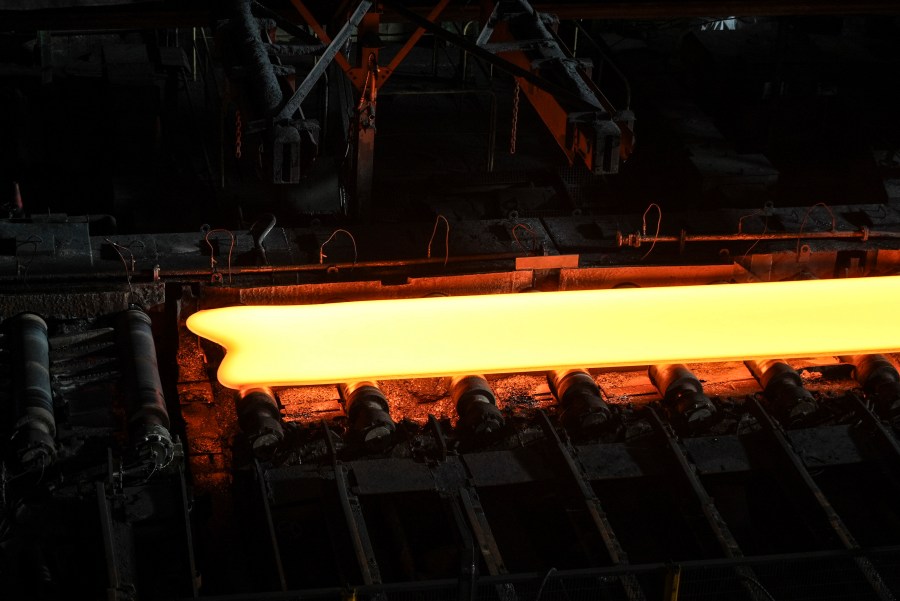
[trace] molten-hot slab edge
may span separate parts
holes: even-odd
[[[705,286],[642,288],[367,301],[314,305],[272,306],[239,306],[200,311],[186,320],[191,331],[225,347],[227,352],[217,376],[224,386],[237,389],[257,385],[280,386],[326,384],[362,380],[437,377],[460,374],[523,372],[582,367],[609,367],[654,364],[895,352],[900,351],[900,276]]]

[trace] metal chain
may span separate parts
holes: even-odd
[[[372,73],[370,69],[366,74],[366,79],[364,85],[362,86],[362,90],[358,105],[356,110],[361,112],[365,107],[367,99],[366,94],[369,89],[369,84],[371,79]]]
[[[241,158],[242,136],[242,122],[240,110],[236,111],[235,126],[235,158],[239,159]]]
[[[510,145],[510,154],[512,155],[516,154],[517,132],[520,96],[520,85],[517,79],[514,93],[512,119]]]

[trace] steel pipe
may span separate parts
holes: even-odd
[[[348,418],[350,431],[353,438],[360,442],[370,451],[381,451],[389,445],[396,426],[390,415],[390,409],[386,398],[384,394],[375,382],[366,381],[339,384],[338,388],[341,400]]]
[[[236,407],[240,428],[247,437],[254,454],[261,457],[269,456],[284,438],[284,433],[279,405],[274,393],[270,388],[260,387],[243,389],[236,394]]]
[[[496,403],[496,398],[488,382],[483,376],[476,375],[454,377],[451,381],[451,397],[455,405],[459,417],[458,428],[466,434],[485,435],[501,429],[505,421]]]
[[[311,263],[280,265],[234,267],[229,271],[224,272],[225,276],[261,275],[281,273],[321,272],[360,269],[402,268],[431,265],[441,266],[453,263],[469,263],[499,261],[509,261],[526,256],[526,252],[511,252],[507,253],[497,253],[424,258],[391,260],[327,263]],[[56,273],[50,274],[29,274],[29,281],[95,281],[122,278],[121,263],[117,268],[110,267],[109,271]],[[132,274],[132,280],[136,282],[142,279],[146,281],[174,278],[197,278],[209,281],[212,273],[209,267],[201,268],[138,270]],[[20,276],[0,275],[0,282],[13,281]]]
[[[607,426],[611,416],[611,412],[592,376],[586,371],[582,369],[558,370],[548,372],[547,377],[549,388],[562,409],[560,420],[566,429],[574,433],[587,436],[592,435]]]
[[[174,445],[169,432],[170,422],[159,371],[150,317],[140,309],[129,309],[120,314],[118,328],[123,369],[124,393],[130,433],[134,445],[142,457],[158,468],[167,466],[174,458]]]
[[[755,361],[745,361],[746,366],[762,388],[765,396],[779,420],[786,424],[793,424],[798,423],[812,414],[818,409],[815,399],[811,393],[803,387],[802,379],[797,372],[782,360],[767,360]]]
[[[55,460],[57,451],[55,442],[56,428],[49,365],[49,345],[46,322],[40,316],[30,313],[21,313],[6,322],[11,354],[14,419],[12,441],[12,450],[19,465],[25,469],[43,469]]]
[[[684,419],[689,426],[695,427],[709,422],[714,416],[716,412],[716,407],[705,393],[699,380],[684,364],[663,364],[650,366],[648,370],[648,376],[655,387],[663,398],[663,405],[670,417]]]
[[[862,385],[867,397],[873,401],[877,412],[883,417],[893,423],[900,423],[900,374],[892,362],[886,357],[880,354],[866,355],[840,356],[840,361],[853,365],[855,379]]]
[[[638,248],[643,244],[652,243],[675,243],[684,244],[692,242],[721,242],[744,241],[780,241],[785,240],[794,241],[812,239],[856,239],[864,242],[870,239],[900,239],[900,232],[878,231],[872,231],[864,226],[861,230],[845,231],[775,232],[756,233],[706,234],[689,235],[684,232],[679,236],[669,235],[661,235],[657,236],[638,234],[624,234],[620,232],[616,233],[617,245],[621,247],[626,246]]]

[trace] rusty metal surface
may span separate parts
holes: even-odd
[[[522,270],[568,269],[578,268],[579,259],[578,255],[550,255],[548,256],[543,256],[523,257],[516,259],[516,270]]]
[[[717,284],[734,282],[739,283],[751,281],[755,278],[738,264],[723,264],[717,265],[663,266],[638,266],[606,267],[575,269],[564,269],[560,271],[559,290],[580,290],[613,288],[623,286],[631,287],[635,286],[644,287]]]
[[[356,264],[349,239],[337,236],[326,246],[322,263],[318,262],[320,250],[334,229],[324,228],[274,228],[265,241],[265,257],[256,251],[249,231],[236,230],[233,248],[228,233],[214,232],[206,243],[205,232],[108,236],[88,236],[87,223],[6,223],[0,235],[11,251],[0,255],[0,282],[6,289],[29,286],[33,289],[42,282],[102,282],[125,284],[127,274],[135,284],[157,280],[209,283],[216,271],[226,285],[231,281],[244,287],[262,284],[295,284],[341,280],[389,279],[510,270],[515,260],[543,251],[550,255],[579,252],[581,266],[648,264],[684,265],[737,262],[760,280],[785,279],[805,270],[819,277],[841,277],[889,273],[900,268],[900,255],[893,240],[816,240],[800,232],[825,232],[833,225],[841,231],[856,228],[844,215],[862,215],[883,231],[900,233],[900,213],[888,205],[833,205],[834,221],[825,212],[799,207],[770,208],[767,229],[797,233],[782,241],[760,240],[767,217],[734,210],[664,214],[660,235],[671,236],[680,232],[729,235],[742,227],[747,240],[689,243],[681,253],[670,244],[646,242],[637,249],[617,248],[617,232],[641,231],[641,216],[633,214],[588,217],[451,221],[449,241],[440,227],[432,242],[431,257],[426,254],[433,223],[401,224],[374,224],[350,228],[359,247]],[[648,229],[656,226],[652,217]]]
[[[126,309],[133,303],[148,308],[160,305],[165,302],[165,289],[162,283],[134,284],[131,291],[124,286],[119,290],[109,290],[57,292],[28,292],[15,294],[11,293],[0,294],[0,318],[6,318],[22,312],[34,312],[47,318],[60,319],[70,319],[101,316],[117,313]]]
[[[407,279],[405,282],[392,285],[379,281],[341,282],[287,286],[274,286],[247,288],[238,290],[238,301],[245,304],[315,304],[319,303],[396,298],[415,298],[432,295],[445,296],[514,293],[529,289],[532,285],[532,275],[530,270],[494,273]]]

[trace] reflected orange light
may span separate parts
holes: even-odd
[[[664,287],[368,301],[313,305],[277,306],[238,306],[197,312],[186,321],[190,330],[225,347],[228,352],[217,374],[225,387],[308,385],[367,380],[448,376],[458,374],[539,371],[580,367],[597,367],[894,352],[900,351],[900,276],[709,286]]]

